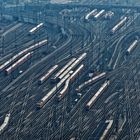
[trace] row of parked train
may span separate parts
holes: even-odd
[[[117,24],[111,29],[111,34],[113,34],[117,32],[119,30],[124,26],[127,26],[128,27],[127,23],[128,24],[129,24],[133,22],[134,20],[134,18],[131,22],[130,19],[126,16],[122,17],[121,17]],[[139,43],[139,38],[137,35],[134,40],[132,42],[129,47],[126,51],[126,55],[130,55],[135,49],[138,45]],[[135,15],[135,20],[138,16],[139,15]]]
[[[77,58],[73,58],[63,67],[54,75],[52,76],[51,81],[52,82],[57,84],[37,103],[37,107],[40,108],[42,108],[52,96],[54,96],[55,93],[59,90],[61,90],[59,94],[58,95],[58,99],[59,101],[64,97],[68,90],[70,83],[74,81],[75,79],[83,69],[85,65],[81,64],[84,59],[86,58],[87,54],[88,53],[84,53]],[[48,71],[48,73],[43,76],[39,79],[39,84],[42,84],[43,83],[42,79],[43,79],[47,80],[52,74],[57,69],[53,69],[58,66],[57,65],[53,67]],[[47,78],[42,78],[42,77],[46,77]]]
[[[96,20],[102,17],[104,17],[104,19],[112,19],[113,15],[114,17],[114,12],[110,11],[107,11],[107,12],[103,9],[99,11],[96,9],[94,9],[88,13],[85,17],[85,21],[89,21],[89,19],[93,19]],[[124,25],[128,18],[126,17],[122,18],[121,18],[119,22],[111,29],[111,34],[113,34]]]
[[[114,34],[115,33],[119,30],[124,26],[126,25],[126,27],[129,19],[129,18],[125,16],[123,17],[121,17],[119,21],[111,30],[111,34]],[[135,38],[130,45],[126,52],[126,55],[130,55],[138,45],[139,43],[139,37],[138,36],[136,37]]]
[[[39,79],[39,84],[42,84],[49,79],[52,83],[56,83],[56,84],[41,100],[37,103],[37,107],[40,108],[42,108],[53,96],[57,94],[57,99],[58,101],[62,100],[69,91],[69,89],[71,85],[79,74],[81,73],[84,68],[84,64],[81,64],[82,62],[86,57],[87,53],[83,53],[83,54],[78,57],[80,58],[73,58],[57,72],[55,71],[57,70],[59,66],[57,65],[53,66],[52,68],[48,70],[48,72]],[[82,95],[79,93],[83,91],[82,90],[95,83],[102,79],[106,78],[107,74],[106,72],[103,72],[93,77],[87,81],[86,81],[77,87],[76,90],[77,94],[78,94]],[[87,104],[86,107],[88,109],[90,109],[96,101],[102,94],[107,87],[109,86],[110,82],[108,79],[101,87],[97,92],[90,100]],[[59,93],[58,94],[57,92],[59,91]],[[56,74],[53,74],[54,73]]]
[[[4,70],[7,75],[11,74],[11,73],[21,65],[27,61],[32,57],[33,53],[33,51],[47,44],[49,42],[47,41],[49,40],[45,39],[41,41],[21,51],[8,60],[4,63],[0,65],[0,72]],[[43,23],[39,23],[39,24],[30,30],[29,31],[30,36],[31,34],[35,34],[41,27],[43,27],[44,24]]]
[[[115,13],[112,11],[107,11],[104,9],[100,10],[94,9],[93,10],[89,12],[89,13],[85,15],[84,19],[86,20],[84,21],[89,21],[90,19],[97,20],[101,18],[106,19],[112,19],[114,17]],[[121,17],[118,21],[118,24],[117,22],[115,26],[114,24],[114,28],[113,26],[110,32],[112,34],[116,33],[117,31],[121,29],[122,26],[126,25],[127,27],[127,22],[129,25],[129,20],[130,20],[128,16],[128,13],[127,13],[129,10],[124,14],[125,15]],[[135,15],[136,17],[138,16],[136,15]]]
[[[10,74],[21,65],[27,61],[32,57],[33,53],[33,51],[47,44],[48,40],[46,39],[44,40],[43,40],[23,50],[17,54],[15,55],[11,58],[1,65],[0,66],[0,71],[3,71],[3,69],[8,76]]]
[[[85,21],[89,21],[89,19],[92,19],[97,20],[102,17],[105,19],[110,19],[114,16],[114,12],[110,11],[105,11],[104,9],[100,10],[94,9],[88,13],[85,17]]]

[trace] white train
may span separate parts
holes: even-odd
[[[58,65],[53,66],[44,76],[42,76],[39,80],[39,84],[43,84],[54,72],[58,69]]]
[[[47,102],[50,98],[52,98],[53,95],[61,88],[64,83],[70,76],[72,72],[72,71],[66,75],[62,80],[49,91],[40,101],[40,102],[37,103],[37,108],[42,108]]]
[[[86,108],[89,110],[97,100],[102,94],[107,87],[109,86],[110,82],[111,81],[106,81],[96,93],[90,100],[86,105]]]
[[[5,68],[9,66],[13,63],[18,59],[29,52],[30,52],[46,44],[47,44],[48,40],[46,39],[44,40],[39,42],[34,45],[30,46],[30,47],[25,49],[14,56],[9,60],[5,62],[5,63],[0,66],[0,71],[4,70]]]
[[[127,50],[126,53],[127,55],[131,54],[131,53],[138,45],[138,40],[137,39],[133,41],[133,42]]]
[[[39,24],[35,27],[30,30],[29,33],[30,35],[33,34],[39,30],[39,29],[45,24],[41,23]]]
[[[77,58],[72,58],[63,68],[54,75],[51,79],[52,82],[54,82],[58,81],[58,77],[72,64],[76,59]]]
[[[105,10],[101,10],[101,11],[97,13],[94,17],[95,21],[96,20],[102,16],[105,12]]]
[[[84,67],[83,63],[82,65],[77,68],[75,72],[71,75],[70,80],[70,82],[73,82],[75,79],[80,73]]]
[[[6,74],[9,75],[11,73],[18,67],[24,63],[31,58],[31,57],[33,53],[32,51],[31,53],[27,53],[26,55],[22,57],[17,61],[5,70]]]
[[[104,78],[106,76],[106,72],[104,72],[94,77],[80,85],[76,88],[77,93],[78,92],[81,92],[84,88],[89,86]]]
[[[109,11],[104,15],[104,19],[112,19],[113,15],[114,17],[114,12],[110,11]]]
[[[7,127],[9,123],[10,117],[10,113],[8,113],[8,115],[7,113],[3,123],[0,127],[0,134],[4,133],[3,132]]]
[[[109,132],[109,131],[111,128],[113,124],[113,120],[106,120],[108,121],[104,122],[108,124],[105,130],[99,140],[105,140],[107,135]]]
[[[121,19],[121,21],[119,21],[119,23],[114,26],[111,31],[112,35],[113,34],[118,30],[124,25],[128,18],[127,17],[123,17],[125,18]]]
[[[60,92],[58,96],[58,101],[59,101],[65,96],[68,91],[70,83],[74,81],[75,79],[81,72],[84,67],[83,63],[73,74],[69,77],[65,83],[65,86],[64,87]]]
[[[63,72],[58,78],[60,80],[69,72],[73,69],[77,67],[75,66],[78,66],[86,57],[87,53],[83,53],[71,66],[66,69],[67,70]]]
[[[89,20],[90,17],[91,19],[91,17],[96,15],[97,13],[97,9],[95,9],[90,12],[85,16],[85,20]]]

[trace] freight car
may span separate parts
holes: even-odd
[[[45,24],[41,23],[39,24],[35,27],[33,28],[29,31],[29,35],[31,35],[38,31],[38,30]]]
[[[73,74],[69,77],[65,83],[65,86],[64,87],[60,92],[58,96],[58,101],[60,101],[66,94],[67,93],[71,82],[73,82],[75,79],[80,73],[84,67],[83,63]]]
[[[99,19],[105,12],[105,10],[101,10],[101,11],[97,13],[94,17],[95,20]]]
[[[39,84],[43,84],[54,72],[58,69],[58,65],[53,66],[44,76],[42,76],[39,80]]]
[[[109,132],[109,131],[111,128],[113,124],[113,120],[106,120],[105,124],[106,122],[107,124],[107,126],[103,133],[103,134],[100,138],[99,140],[105,140],[107,135]]]
[[[123,17],[125,18],[121,19],[121,21],[119,21],[119,23],[114,26],[111,31],[111,34],[113,34],[118,30],[124,25],[128,18],[127,17]]]
[[[0,127],[0,134],[4,133],[3,132],[3,130],[4,132],[7,127],[9,123],[10,117],[10,113],[8,113],[8,115],[7,113],[3,123]]]
[[[81,90],[91,85],[92,84],[93,84],[102,79],[106,76],[106,72],[104,72],[94,77],[80,85],[76,88],[77,93],[78,92],[79,92],[83,91]]]
[[[97,100],[105,90],[105,88],[106,90],[110,83],[109,81],[106,81],[96,93],[90,100],[86,105],[86,108],[89,110]]]
[[[130,55],[135,48],[136,48],[138,44],[138,40],[137,39],[133,41],[133,42],[127,50],[126,53],[128,55]]]
[[[58,78],[60,80],[68,73],[82,62],[85,58],[87,54],[88,53],[83,53],[75,62],[62,73]]]
[[[9,75],[11,73],[18,67],[24,63],[31,58],[31,57],[33,53],[32,51],[31,53],[29,53],[24,56],[17,61],[5,70],[6,74]]]
[[[51,79],[52,82],[55,82],[59,81],[58,77],[72,64],[76,59],[77,58],[72,58],[63,68],[54,75]]]
[[[96,15],[97,13],[97,9],[95,9],[93,10],[86,15],[85,18],[86,21],[90,19],[88,18],[92,18],[91,17]]]

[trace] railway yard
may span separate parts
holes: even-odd
[[[20,9],[15,7],[5,9],[3,13],[1,11],[0,20],[0,140],[140,140],[140,59],[140,14],[137,9],[107,8],[93,7],[95,8],[75,6],[69,7],[64,5],[46,6],[36,6],[28,5]]]

